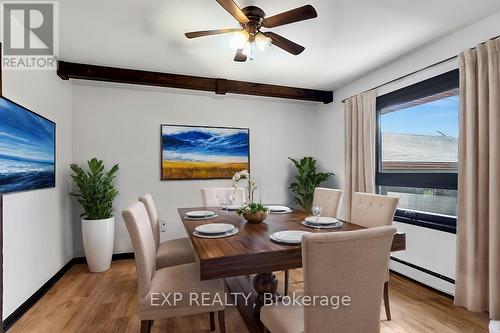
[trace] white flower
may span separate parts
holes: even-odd
[[[245,169],[235,173],[232,178],[233,183],[234,182],[238,182],[241,179],[249,179],[250,177],[248,170]]]
[[[236,188],[238,187],[238,182],[242,179],[247,179],[248,187],[248,201],[251,203],[253,199],[253,192],[256,188],[256,184],[254,180],[250,175],[247,169],[245,169],[235,173],[232,178],[233,183],[233,187]]]

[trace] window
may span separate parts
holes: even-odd
[[[450,232],[456,232],[458,152],[459,85],[459,72],[455,70],[433,78],[377,98],[377,162],[376,185],[379,193],[394,196],[400,199],[395,220]]]

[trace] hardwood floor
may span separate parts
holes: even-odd
[[[110,270],[104,273],[92,274],[88,272],[86,265],[74,265],[59,282],[9,330],[10,333],[45,332],[55,333],[60,332],[68,333],[77,332],[110,332],[139,332],[140,324],[137,311],[135,266],[133,260],[114,261]],[[486,314],[476,314],[454,306],[449,298],[397,275],[392,274],[390,284],[390,293],[392,321],[385,320],[385,312],[381,306],[381,333],[427,332],[487,332],[488,319]],[[155,321],[152,329],[152,333],[163,332],[210,332],[209,314]],[[226,322],[227,332],[244,333],[248,332],[238,312],[233,306],[226,310]],[[290,290],[300,292],[302,288],[302,277],[301,270],[291,270],[290,275]],[[280,283],[284,277],[280,274]],[[284,288],[281,282],[279,288]]]

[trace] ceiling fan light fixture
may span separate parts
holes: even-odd
[[[244,48],[242,52],[242,54],[246,55],[249,59],[250,60],[254,60],[254,56],[255,42],[247,42],[245,47]]]
[[[230,43],[230,47],[234,50],[241,49],[243,49],[247,43],[249,36],[248,32],[244,30],[239,30],[241,31],[234,32],[231,39]]]
[[[271,42],[271,38],[270,38],[259,32],[255,37],[255,42],[257,47],[260,51],[264,51],[270,46]]]

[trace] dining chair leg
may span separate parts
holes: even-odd
[[[388,281],[384,283],[384,301],[385,309],[387,320],[391,320],[390,306],[389,301],[389,290],[388,286],[389,282]]]
[[[142,320],[141,323],[141,327],[140,332],[143,333],[149,333],[151,332],[151,328],[153,321],[149,320]]]
[[[284,274],[285,278],[283,279],[285,279],[284,284],[284,296],[288,296],[289,286],[289,270],[285,270],[285,276]]]
[[[210,331],[215,331],[215,321],[214,312],[210,312],[209,314],[210,320]]]
[[[218,311],[218,315],[219,329],[220,333],[224,333],[226,332],[225,321],[225,314],[224,310],[220,310],[222,311]]]

